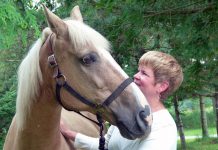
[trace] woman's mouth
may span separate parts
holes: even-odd
[[[139,88],[140,84],[135,81],[134,82]]]

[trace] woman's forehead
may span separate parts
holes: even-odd
[[[150,66],[146,65],[142,64],[144,65],[139,65],[139,67],[138,68],[142,70],[151,70],[152,68]]]
[[[153,70],[152,67],[144,65],[139,65],[139,68],[138,69],[142,71],[146,71],[145,72],[153,74]]]

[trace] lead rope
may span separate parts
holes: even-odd
[[[99,150],[108,150],[107,148],[105,149],[105,138],[103,134],[104,127],[103,124],[103,120],[101,116],[97,113],[98,114],[96,114],[100,129],[100,133],[99,144]]]
[[[76,111],[73,111],[79,114],[89,120],[93,122],[98,125],[100,129],[99,134],[100,135],[99,142],[99,148],[98,146],[99,150],[108,150],[108,148],[105,148],[105,138],[103,134],[104,128],[103,124],[103,120],[101,116],[97,113],[96,115],[98,122],[95,121],[87,117],[80,112]]]
[[[108,150],[108,148],[105,148],[105,138],[103,134],[104,128],[104,127],[103,123],[104,125],[102,117],[97,113],[96,115],[98,122],[91,119],[84,115],[80,112],[79,111],[71,110],[72,111],[76,112],[77,113],[83,117],[89,120],[98,125],[100,129],[99,134],[100,135],[99,142],[99,148],[98,146],[99,150]]]

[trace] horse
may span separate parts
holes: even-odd
[[[41,36],[33,45],[26,56],[21,63],[18,70],[18,86],[16,102],[16,112],[8,131],[4,145],[4,150],[70,150],[74,149],[72,143],[59,132],[60,120],[67,122],[71,129],[96,137],[98,134],[98,128],[94,125],[75,113],[71,113],[66,110],[85,111],[95,114],[99,114],[105,120],[111,124],[117,126],[122,136],[128,139],[135,139],[149,134],[152,122],[151,117],[150,108],[145,97],[135,83],[131,81],[127,75],[116,62],[110,54],[111,47],[109,42],[99,33],[84,23],[78,6],[73,7],[69,18],[63,20],[53,13],[43,5],[45,15],[48,25],[42,32]],[[68,122],[74,122],[72,125]]]

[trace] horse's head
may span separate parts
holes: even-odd
[[[90,100],[94,104],[102,104],[124,80],[128,78],[127,74],[124,72],[112,57],[109,52],[110,46],[108,41],[100,34],[90,27],[83,23],[83,19],[78,6],[75,6],[71,13],[71,17],[66,20],[62,20],[45,7],[44,9],[48,24],[50,29],[44,30],[44,36],[47,40],[43,46],[45,52],[43,54],[47,58],[52,53],[54,54],[59,70],[64,76],[61,75],[62,80],[66,79],[66,83],[86,99]],[[109,105],[105,105],[102,107],[96,107],[94,108],[89,105],[83,103],[74,96],[73,96],[63,88],[60,92],[61,103],[67,108],[81,111],[85,110],[94,113],[100,113],[104,119],[117,126],[123,136],[129,139],[134,139],[146,135],[150,132],[150,126],[151,122],[150,109],[144,96],[135,83],[129,83],[126,88],[115,97],[113,101],[111,101]],[[47,82],[52,81],[51,86],[55,92],[55,86],[58,73],[57,65],[53,68],[46,64],[45,61],[40,62],[42,73],[47,73]],[[55,75],[56,79],[52,79],[52,75]],[[52,33],[52,36],[47,35]]]

